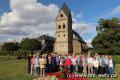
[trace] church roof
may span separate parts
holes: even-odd
[[[73,39],[76,39],[83,43],[85,43],[85,42],[81,37],[76,31],[72,30],[73,32]]]
[[[66,6],[65,2],[60,10],[62,10],[65,14],[67,17],[71,17],[71,12],[67,5]]]
[[[36,38],[38,40],[46,40],[55,41],[55,38],[47,35],[42,35]]]

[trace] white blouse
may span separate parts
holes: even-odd
[[[109,61],[109,67],[113,67],[113,62],[111,58]]]

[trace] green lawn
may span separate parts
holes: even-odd
[[[25,60],[16,60],[16,58],[15,57],[1,56],[0,57],[0,80],[33,80],[33,77],[28,74],[27,71],[27,64]],[[120,75],[119,77],[120,73],[120,64],[118,64],[116,65],[116,69],[117,75],[118,77],[113,79],[111,78],[89,78],[89,80],[120,80]],[[120,61],[120,56],[116,56],[116,59],[114,55],[114,57],[115,61]]]
[[[0,56],[0,62],[7,61],[17,60],[16,59],[16,57],[14,56]]]
[[[116,71],[117,77],[115,78],[97,78],[99,77],[95,78],[90,78],[90,80],[120,80],[120,64],[116,64]]]
[[[9,59],[5,59],[9,57],[1,56],[0,57],[1,58],[3,59],[0,59],[0,80],[33,80],[33,78],[28,74],[27,73],[27,65],[25,64],[27,64],[25,60],[15,60],[13,56],[12,58],[10,57]],[[3,61],[4,60],[6,61]]]

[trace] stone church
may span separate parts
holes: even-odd
[[[64,3],[58,14],[56,18],[56,37],[54,49],[54,52],[60,54],[75,54],[82,51],[87,50],[87,45],[84,41],[79,35],[77,32],[72,29],[72,17],[71,12],[67,5]]]

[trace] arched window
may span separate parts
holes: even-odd
[[[65,33],[63,36],[65,37]]]
[[[61,25],[58,25],[58,29],[61,29]]]
[[[63,29],[65,29],[65,24],[63,24]]]
[[[60,37],[60,35],[57,36]]]
[[[63,14],[60,14],[60,17],[63,17]]]

